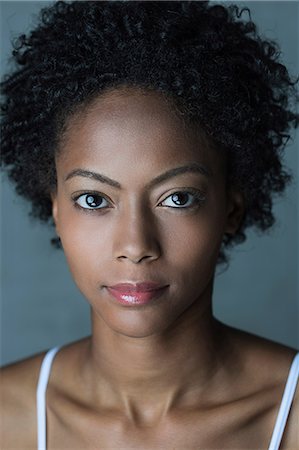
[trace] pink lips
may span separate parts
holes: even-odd
[[[152,282],[143,282],[139,283],[121,283],[107,288],[110,294],[120,303],[126,305],[143,305],[159,297],[163,294],[165,290],[168,286],[162,286],[156,283]]]

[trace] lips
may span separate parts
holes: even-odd
[[[143,305],[153,301],[160,297],[165,291],[169,287],[167,286],[152,282],[140,282],[138,283],[120,283],[116,285],[107,287],[108,292],[116,299],[118,303],[129,306]]]
[[[111,289],[116,290],[120,292],[147,292],[159,289],[165,286],[159,284],[154,282],[146,281],[147,282],[126,283],[120,283],[113,286],[110,286]]]

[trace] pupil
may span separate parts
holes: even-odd
[[[89,206],[98,206],[95,201],[95,197],[90,195],[88,197],[87,195],[86,201]]]
[[[175,195],[174,193],[172,197],[174,202],[181,205],[183,203],[181,202],[185,203],[187,203],[183,201],[186,200],[187,202],[188,193],[176,193]],[[183,196],[183,200],[181,199]]]

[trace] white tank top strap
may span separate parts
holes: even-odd
[[[269,450],[279,450],[283,434],[294,396],[299,376],[299,351],[294,358],[289,373],[284,392],[271,439]],[[55,347],[47,352],[44,358],[41,366],[37,389],[37,450],[46,450],[46,390],[53,360],[60,347]]]
[[[60,346],[50,349],[46,354],[42,362],[38,381],[36,395],[37,417],[37,450],[46,450],[46,391],[53,360],[57,352],[60,348]]]
[[[291,407],[299,377],[299,351],[295,356],[292,363],[289,373],[282,400],[274,428],[269,448],[269,450],[278,450],[281,443],[287,420]]]

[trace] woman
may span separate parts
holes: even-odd
[[[299,399],[295,391],[299,364],[296,350],[237,330],[216,320],[212,313],[213,281],[216,267],[227,260],[227,248],[246,239],[245,230],[252,224],[264,231],[274,223],[270,200],[273,194],[283,191],[290,178],[281,163],[281,155],[290,127],[297,125],[298,116],[290,107],[295,87],[288,73],[278,60],[278,47],[257,37],[253,23],[239,20],[239,9],[200,2],[58,2],[41,12],[39,25],[27,36],[19,37],[14,54],[18,67],[2,84],[5,101],[3,107],[2,160],[20,193],[31,200],[34,214],[44,220],[53,218],[58,238],[52,242],[63,248],[74,280],[92,308],[92,333],[90,337],[6,367],[2,370],[3,427],[2,448],[158,449],[297,449]],[[290,399],[289,405],[281,400],[285,391]],[[277,417],[280,408],[288,420]]]

